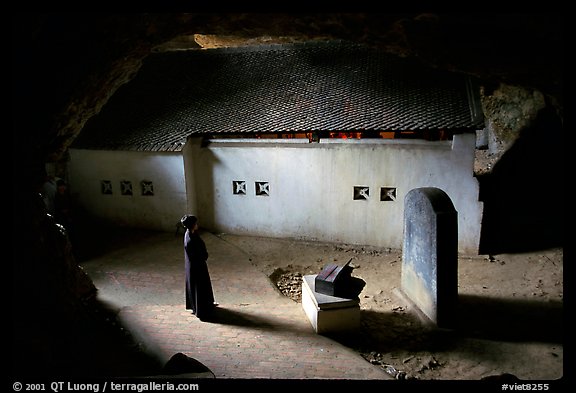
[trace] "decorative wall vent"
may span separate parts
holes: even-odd
[[[127,180],[122,180],[120,183],[121,196],[122,195],[132,196],[133,194],[132,185],[131,181]]]
[[[380,201],[395,201],[396,199],[396,188],[388,187],[381,187],[380,192]]]
[[[233,181],[233,194],[236,195],[246,195],[246,182],[244,181]]]
[[[101,183],[101,193],[107,195],[112,195],[113,193],[112,182],[109,180],[102,180]]]
[[[141,182],[141,192],[143,196],[153,196],[154,194],[153,183],[152,181],[148,181],[144,180],[142,181]]]
[[[369,198],[369,187],[365,186],[354,186],[354,200],[368,200]]]
[[[269,183],[267,182],[257,182],[255,183],[256,189],[256,195],[259,196],[269,196],[270,191],[269,188]]]

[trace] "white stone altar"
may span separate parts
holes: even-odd
[[[315,291],[315,279],[317,275],[306,275],[303,277],[302,290],[302,306],[306,314],[316,333],[321,334],[327,333],[352,331],[360,328],[360,312],[359,299],[349,299],[322,294]]]

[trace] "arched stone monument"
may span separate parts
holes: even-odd
[[[445,192],[438,188],[429,187],[414,189],[408,192],[405,198],[404,213],[404,227],[403,256],[401,278],[401,291],[423,314],[439,327],[452,327],[454,323],[458,296],[458,234],[457,213],[451,200]]]

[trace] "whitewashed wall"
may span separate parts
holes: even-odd
[[[403,235],[403,204],[406,193],[417,187],[439,187],[450,196],[458,213],[459,237],[459,252],[476,253],[478,249],[482,211],[482,204],[478,200],[478,182],[473,176],[474,154],[476,139],[474,134],[455,135],[453,141],[430,142],[419,140],[323,140],[319,143],[309,143],[305,140],[214,140],[206,147],[201,147],[198,139],[190,139],[184,152],[188,179],[192,182],[188,187],[197,194],[190,196],[188,209],[199,216],[202,225],[214,231],[263,236],[284,237],[396,248],[401,248]],[[396,201],[380,201],[380,187],[396,188]],[[369,200],[354,200],[354,186],[366,186],[370,188]],[[269,196],[256,196],[255,182],[269,182]],[[233,195],[233,181],[246,181],[246,195]]]
[[[191,138],[182,152],[135,152],[70,150],[70,187],[82,206],[96,216],[118,225],[173,231],[181,216],[186,212],[198,215],[202,226],[213,231],[252,235],[294,238],[383,247],[401,248],[403,236],[403,201],[407,192],[416,187],[438,187],[448,193],[458,211],[459,252],[475,254],[478,250],[483,205],[478,200],[478,182],[473,176],[474,154],[476,138],[474,134],[455,135],[453,141],[429,142],[418,140],[323,140],[319,143],[309,143],[305,140],[213,140],[207,147],[201,147],[200,139]],[[153,181],[155,196],[141,196],[139,187],[142,180]],[[354,186],[370,187],[369,200],[354,200]],[[396,200],[380,201],[380,187],[396,188]],[[255,183],[260,181],[269,183],[269,196],[256,196]],[[133,196],[120,195],[121,180],[131,180],[133,187]],[[245,181],[246,195],[234,195],[232,181]],[[111,180],[113,195],[104,195],[101,191],[101,180]]]
[[[113,224],[124,226],[173,231],[180,219],[187,209],[187,202],[183,158],[181,152],[158,152],[94,151],[90,150],[70,149],[69,173],[70,177],[70,189],[80,205],[91,214]],[[141,181],[152,182],[154,195],[141,195]],[[120,181],[131,181],[133,195],[121,195]],[[101,190],[103,180],[110,180],[113,194],[103,194]]]

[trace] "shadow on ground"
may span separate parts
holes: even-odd
[[[519,299],[501,299],[468,295],[459,295],[459,302],[458,318],[456,330],[460,335],[496,340],[516,342],[521,341],[563,343],[563,303],[559,301],[549,301],[545,302],[533,300]]]
[[[112,252],[125,248],[127,244],[131,244],[135,243],[146,244],[148,240],[153,238],[159,233],[164,233],[166,232],[147,229],[129,228],[124,228],[100,222],[90,217],[79,214],[77,221],[79,221],[70,232],[75,257],[78,263],[105,255]]]
[[[13,343],[15,358],[13,364],[13,375],[21,377],[134,377],[161,374],[163,365],[158,359],[146,354],[128,330],[118,322],[115,311],[95,298],[84,303],[83,307],[77,309],[72,320],[68,314],[59,313],[53,310],[39,310],[26,319],[22,318],[14,328],[19,330]],[[30,352],[31,348],[36,348],[37,352]],[[22,352],[22,348],[30,349]]]
[[[257,329],[265,331],[300,331],[292,325],[275,320],[252,314],[248,312],[244,312],[223,307],[221,305],[215,308],[210,318],[202,321],[209,323],[238,326],[243,327]]]
[[[457,319],[453,328],[439,329],[429,323],[415,313],[405,312],[380,312],[369,310],[361,310],[361,328],[359,334],[330,334],[329,337],[361,353],[404,351],[412,352],[419,351],[444,351],[455,348],[458,342],[468,338],[488,340],[498,342],[540,342],[563,343],[563,302],[549,302],[509,299],[497,299],[479,296],[460,295]]]

